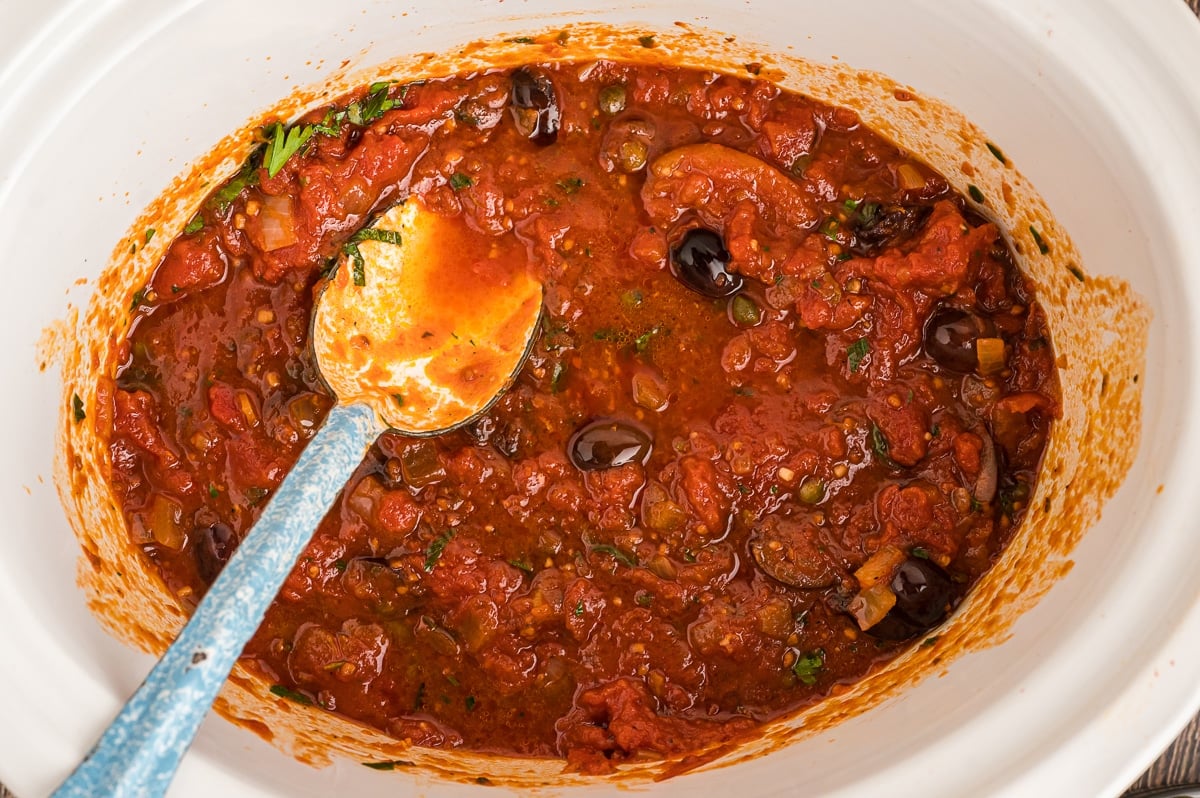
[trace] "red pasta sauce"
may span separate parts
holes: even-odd
[[[603,62],[544,65],[366,87],[298,120],[291,148],[284,125],[263,130],[269,144],[205,202],[138,295],[112,390],[111,478],[132,538],[185,606],[195,606],[332,406],[307,345],[314,288],[373,215],[402,200],[448,218],[447,267],[479,270],[498,255],[521,258],[545,288],[544,320],[531,356],[512,390],[471,426],[430,440],[383,435],[323,521],[243,655],[281,693],[422,745],[565,759],[573,769],[602,773],[628,757],[675,755],[748,734],[764,722],[811,704],[931,635],[997,557],[1024,512],[1060,399],[1044,317],[999,231],[927,165],[865,128],[852,110],[828,107],[765,82],[694,70]]]

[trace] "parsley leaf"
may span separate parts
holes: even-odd
[[[359,230],[350,238],[350,242],[357,242],[369,240],[383,242],[399,246],[402,242],[401,234],[397,231],[367,227]]]
[[[84,404],[80,396],[75,392],[72,397],[72,406],[73,416],[76,423],[83,421],[86,417],[86,413],[84,409]]]
[[[450,529],[438,536],[435,540],[431,542],[426,552],[426,557],[424,566],[425,572],[431,572],[435,565],[442,555],[447,545],[453,537],[455,533],[454,529]]]
[[[881,430],[876,425],[872,424],[870,438],[873,452],[879,460],[890,467],[894,465],[890,457],[890,450],[888,441]]]
[[[198,214],[191,220],[183,230],[183,233],[189,235],[200,231],[205,226],[203,218]]]
[[[286,130],[281,123],[275,122],[272,128],[267,148],[263,156],[262,166],[267,170],[269,177],[275,177],[289,159],[305,146],[314,133],[313,125],[295,126]]]
[[[269,689],[270,693],[296,702],[303,705],[312,706],[314,702],[308,696],[303,693],[280,684],[273,684]]]
[[[368,89],[368,95],[364,100],[352,102],[346,109],[346,115],[350,122],[358,126],[366,125],[382,117],[384,113],[396,107],[400,101],[392,99],[388,95],[392,81],[380,81],[370,85]]]
[[[635,567],[637,563],[636,559],[626,554],[615,546],[608,544],[597,544],[590,547],[591,551],[608,554],[620,563],[630,567]]]
[[[449,185],[453,191],[459,191],[474,185],[474,179],[465,174],[456,172],[449,179]]]
[[[343,253],[351,259],[352,263],[352,281],[355,286],[365,286],[365,262],[356,242],[352,240],[344,244],[342,248]]]
[[[246,188],[257,185],[259,181],[259,175],[255,165],[256,155],[252,154],[237,174],[211,196],[209,200],[210,205],[223,212],[235,201]]]
[[[863,358],[869,353],[869,341],[865,338],[860,338],[847,348],[847,365],[852,373],[857,373]]]
[[[798,680],[808,687],[816,684],[818,676],[823,669],[825,662],[825,651],[819,648],[799,657],[793,665],[792,670]]]
[[[581,178],[577,177],[571,177],[557,180],[555,186],[566,194],[571,195],[577,193],[585,184]]]

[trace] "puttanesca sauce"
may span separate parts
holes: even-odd
[[[865,128],[852,110],[825,106],[760,80],[678,68],[600,62],[543,65],[365,87],[286,126],[270,126],[243,170],[209,197],[133,301],[134,323],[102,400],[111,404],[111,478],[132,538],[185,606],[195,606],[332,406],[307,346],[314,287],[339,259],[350,269],[356,232],[397,201],[417,202],[445,219],[446,281],[484,280],[500,259],[520,259],[544,287],[544,320],[532,355],[512,390],[471,427],[429,440],[385,434],[370,451],[290,575],[243,659],[287,696],[423,745],[565,758],[573,769],[602,773],[630,756],[670,756],[748,734],[764,722],[813,703],[930,635],[994,561],[1026,508],[1059,394],[1045,319],[998,229],[925,164]]]

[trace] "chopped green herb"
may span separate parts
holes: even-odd
[[[251,507],[257,506],[262,500],[266,498],[269,492],[268,489],[255,486],[250,486],[243,492],[248,502]]]
[[[910,550],[911,556],[921,559],[930,559],[930,554],[926,548],[919,546],[913,546]]]
[[[313,132],[328,137],[336,137],[340,136],[342,123],[345,119],[347,114],[346,110],[338,110],[330,108],[320,123],[312,126]]]
[[[1085,276],[1082,270],[1077,266],[1073,264],[1068,265],[1068,269],[1075,278],[1081,282],[1085,282]]]
[[[148,228],[145,232],[145,240],[148,244],[153,238],[156,233],[156,228]]]
[[[823,669],[825,662],[825,651],[819,648],[798,657],[791,669],[799,681],[808,686],[812,686],[816,684],[818,676]]]
[[[936,438],[940,436],[940,424],[935,423],[932,427],[931,431],[931,435]]]
[[[217,191],[213,195],[208,202],[218,210],[223,212],[237,199],[246,188],[257,185],[259,181],[259,173],[255,166],[256,154],[252,154],[236,175]]]
[[[635,598],[635,603],[642,607],[648,607],[652,605],[654,598],[653,594],[645,593],[639,593]]]
[[[568,195],[576,194],[585,184],[583,180],[578,177],[570,177],[556,181],[556,186],[561,190]]]
[[[594,331],[593,338],[596,340],[612,340],[616,338],[616,332],[610,328],[602,328]]]
[[[334,561],[334,566],[338,573],[344,573],[348,566],[348,562],[343,559],[338,559]]]
[[[397,406],[402,407],[404,406],[404,398],[402,394],[396,393],[390,394],[397,405]]]
[[[395,107],[400,102],[387,97],[392,81],[382,81],[371,84],[368,89],[368,96],[361,102],[357,101],[350,104],[346,110],[346,115],[351,123],[361,126],[366,125],[382,117],[384,113]]]
[[[73,393],[71,405],[74,419],[77,424],[86,418],[86,413],[84,409],[84,404],[80,396],[76,393]]]
[[[829,241],[837,241],[837,234],[840,226],[838,220],[832,217],[828,217],[818,228],[818,232],[825,236]]]
[[[986,142],[986,146],[993,156],[1004,165],[1008,165],[1008,161],[1002,151],[994,144],[989,141]]]
[[[289,159],[303,148],[312,136],[314,131],[312,125],[296,126],[286,130],[281,123],[275,122],[271,130],[267,148],[263,156],[262,166],[267,170],[269,177],[275,177]]]
[[[357,243],[353,241],[349,241],[342,246],[342,252],[352,260],[352,281],[355,286],[365,286],[365,262]]]
[[[193,218],[183,230],[183,233],[189,235],[198,232],[204,228],[204,220],[199,214]]]
[[[402,242],[402,238],[400,232],[392,230],[368,227],[364,227],[356,232],[350,239],[351,242],[372,241],[376,241],[399,246]]]
[[[214,499],[218,498],[219,494],[218,488],[213,484],[210,483],[208,487],[208,494],[210,498]]]
[[[464,702],[467,711],[469,712],[473,711],[475,707],[477,702],[475,697],[470,695],[465,698]]]
[[[131,255],[136,254],[137,250],[137,245],[138,244],[134,243],[130,245],[129,254]]]
[[[920,648],[927,648],[931,647],[936,644],[940,637],[935,635],[925,639],[920,645]]]
[[[509,43],[528,44],[533,44],[537,42],[533,37],[521,36],[505,39],[504,41]]]
[[[591,547],[591,551],[608,554],[620,563],[629,567],[635,567],[637,563],[636,559],[626,554],[616,547],[609,544],[596,544]]]
[[[984,204],[985,200],[984,196],[980,189],[973,184],[968,184],[968,193],[972,200],[980,204]]]
[[[269,689],[270,693],[293,701],[302,705],[313,706],[313,700],[303,693],[280,684],[272,684]]]
[[[637,352],[644,352],[648,347],[653,337],[664,331],[660,326],[655,326],[635,339],[634,344]]]
[[[533,566],[528,561],[515,559],[507,561],[509,564],[518,569],[528,573],[533,573]]]
[[[554,208],[559,207],[560,203],[556,198],[550,197],[546,198],[545,202],[548,207]]]
[[[582,600],[577,602],[572,614],[576,617],[581,617],[584,613],[584,606]]]
[[[981,512],[983,508],[983,504],[979,500],[972,496],[970,502],[969,509],[970,513],[977,513]]]
[[[890,466],[892,462],[890,458],[888,441],[881,430],[876,425],[872,424],[870,436],[872,448],[878,459]]]
[[[415,764],[411,761],[399,760],[391,760],[393,761],[371,762],[365,762],[361,764],[366,767],[374,770],[385,771],[392,771],[398,767],[411,767]]]
[[[745,386],[738,386],[734,388],[734,393],[739,396],[748,397],[752,397],[756,395],[753,389]]]
[[[1050,249],[1047,243],[1043,239],[1041,235],[1034,226],[1030,225],[1029,230],[1040,253],[1044,255],[1049,253]]]
[[[144,287],[135,292],[131,300],[130,311],[136,310],[138,306],[142,304],[145,300],[147,292],[147,289]]]
[[[644,295],[642,291],[637,289],[633,289],[622,293],[620,298],[623,305],[630,308],[640,306],[644,299]]]
[[[432,541],[427,550],[424,568],[426,572],[431,572],[435,565],[442,555],[447,545],[454,535],[456,530],[449,529]]]
[[[656,43],[654,35],[644,35],[637,38],[640,45],[646,48],[650,48],[654,47]]]
[[[865,338],[860,338],[847,348],[847,365],[852,373],[857,373],[863,359],[869,353],[869,341]]]
[[[844,200],[843,206],[848,213],[854,213],[861,202],[862,201],[851,198]]]
[[[474,180],[469,176],[465,174],[456,172],[449,179],[449,184],[453,191],[459,191],[474,185]]]

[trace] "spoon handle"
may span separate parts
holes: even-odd
[[[166,792],[182,757],[235,662],[326,512],[383,428],[373,410],[362,404],[336,405],[197,608],[191,619],[81,764],[58,788],[53,796],[158,796]]]

